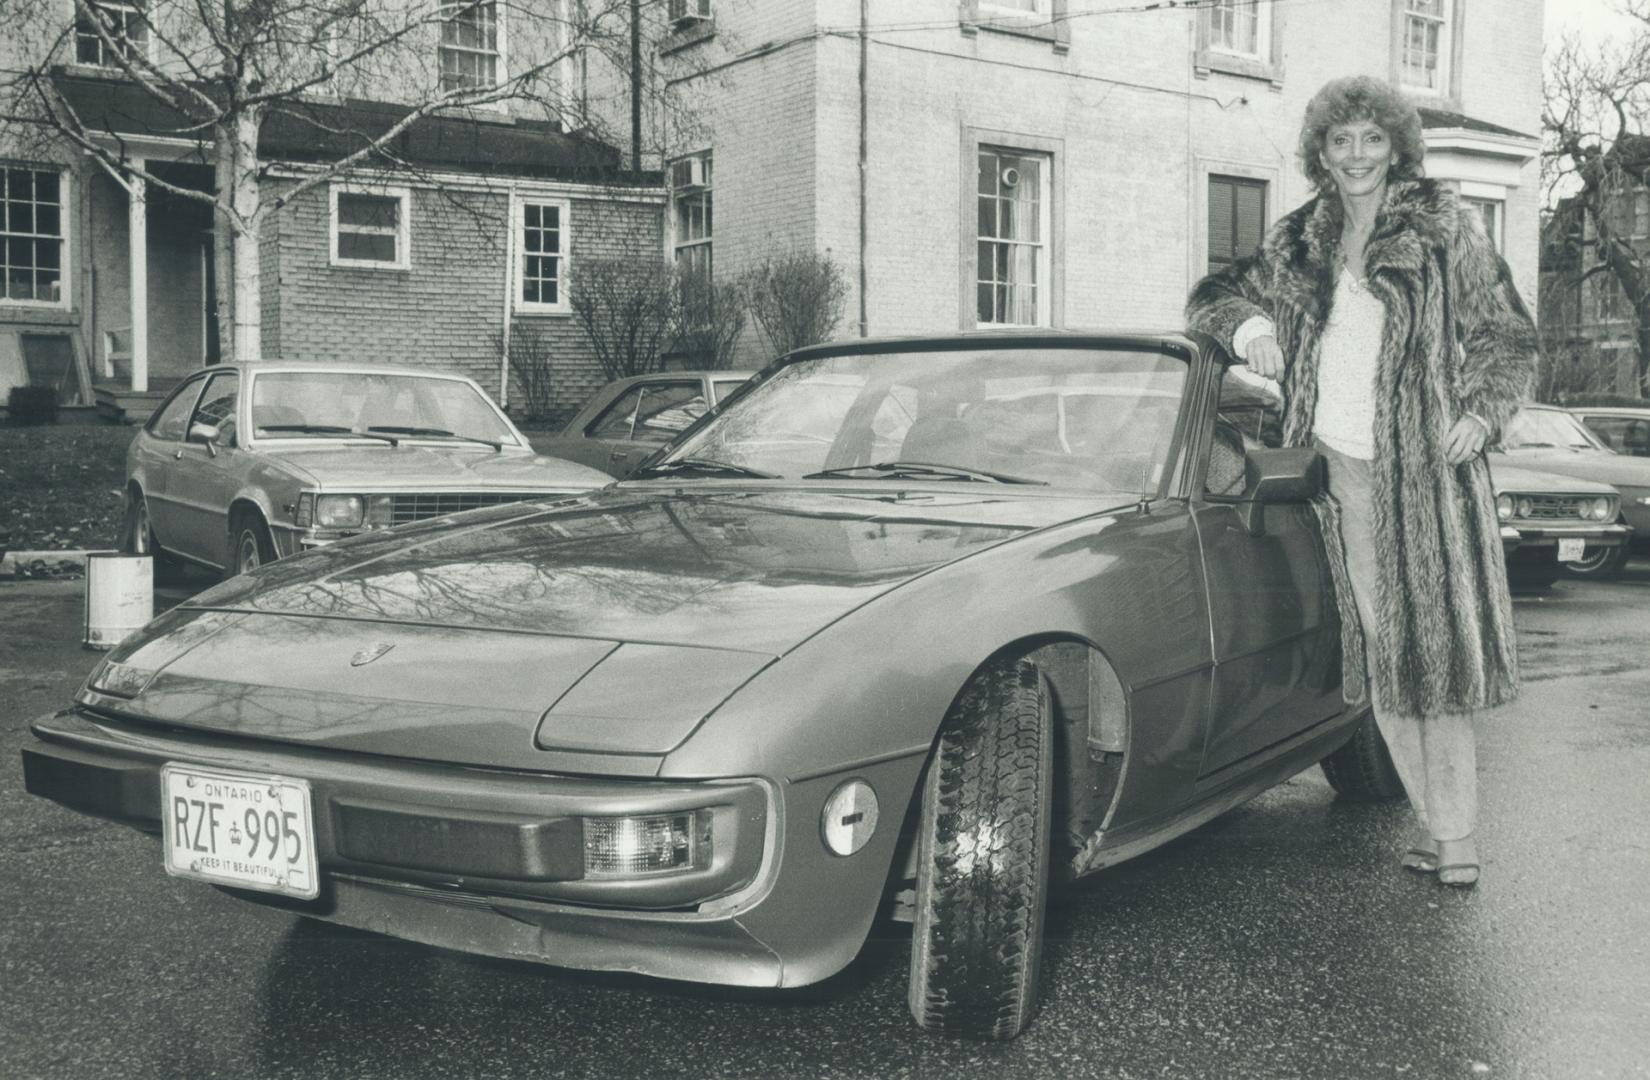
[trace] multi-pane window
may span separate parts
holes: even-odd
[[[1239,177],[1210,175],[1208,192],[1208,269],[1212,271],[1224,268],[1258,250],[1265,232],[1267,187],[1265,181]]]
[[[713,209],[712,186],[712,156],[708,152],[676,160],[670,167],[674,229],[674,250],[676,265],[680,269],[708,275],[712,270]]]
[[[1269,52],[1270,22],[1270,4],[1262,0],[1215,0],[1208,8],[1210,48],[1249,57],[1261,57]]]
[[[132,58],[142,53],[147,44],[147,25],[140,0],[91,0],[77,10],[75,24],[75,46],[77,63],[109,67],[118,66],[121,56]]]
[[[1449,25],[1451,0],[1404,0],[1404,13],[1401,70],[1401,81],[1407,87],[1441,93],[1448,89]]]
[[[443,92],[493,87],[498,84],[500,71],[500,31],[498,6],[495,0],[463,0],[446,5],[439,50],[440,86]]]
[[[1606,272],[1595,275],[1591,278],[1595,320],[1601,322],[1612,322],[1626,318],[1630,310],[1620,283],[1613,273]]]
[[[1487,235],[1489,236],[1497,252],[1503,251],[1504,229],[1504,204],[1501,200],[1467,197],[1462,200],[1463,204],[1479,214]]]
[[[692,22],[711,18],[711,0],[670,0],[668,7],[668,15],[672,23]]]
[[[405,268],[408,264],[408,191],[392,188],[366,192],[334,187],[331,194],[332,200],[333,263],[337,265],[392,268]]]
[[[0,168],[0,273],[4,273],[0,288],[0,300],[61,304],[63,300],[63,272],[65,242],[62,183],[58,172],[17,166]]]
[[[1049,239],[1049,196],[1051,160],[1048,156],[982,147],[978,156],[977,215],[976,320],[981,325],[1039,325],[1048,323],[1050,262]]]
[[[564,285],[566,278],[566,255],[568,248],[568,203],[561,201],[551,202],[524,202],[519,206],[517,271],[518,279],[517,306],[522,309],[544,311],[553,310],[564,311],[568,308]]]

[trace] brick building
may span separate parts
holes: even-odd
[[[672,178],[671,242],[681,259],[709,259],[733,271],[786,246],[828,252],[843,266],[854,289],[841,333],[900,334],[1021,323],[1058,326],[1177,326],[1188,287],[1210,267],[1252,249],[1264,227],[1311,195],[1294,154],[1305,101],[1326,79],[1361,72],[1396,82],[1424,110],[1430,175],[1450,181],[1481,210],[1527,297],[1537,285],[1541,0],[1332,0],[1308,4],[1219,0],[1195,8],[1042,0],[671,0],[675,23],[660,44],[662,64],[697,122],[690,130],[661,130]]]
[[[567,305],[567,271],[581,256],[657,257],[663,248],[665,198],[660,175],[626,169],[617,150],[506,101],[497,107],[423,117],[348,176],[311,188],[267,220],[260,245],[263,356],[295,360],[351,359],[434,366],[471,375],[498,397],[515,400],[501,352],[505,327],[532,328],[554,352],[559,404],[577,404],[603,377]],[[10,129],[0,135],[0,231],[0,405],[12,384],[53,383],[64,402],[144,413],[176,380],[218,357],[211,208],[208,204],[115,174],[69,143]],[[199,128],[124,77],[95,39],[52,70],[52,84],[89,133],[125,160],[140,160],[156,179],[199,191],[212,187],[209,145]],[[409,112],[391,85],[380,99],[346,96],[335,86],[283,106],[264,121],[259,140],[263,200],[280,199],[305,177],[387,129]],[[508,12],[487,2],[496,34],[466,38],[462,57],[439,35],[424,43],[443,81],[455,59],[502,71]],[[23,34],[0,45],[0,68],[16,71],[30,62]],[[54,0],[64,27],[74,25],[73,0]],[[133,14],[141,5],[98,0],[110,12]],[[147,48],[147,31],[132,22],[133,47]],[[512,63],[532,45],[517,34]]]
[[[1570,368],[1556,377],[1568,393],[1604,393],[1640,397],[1639,322],[1630,299],[1613,272],[1601,267],[1598,253],[1599,233],[1579,198],[1562,198],[1547,217],[1542,230],[1540,317],[1549,361]],[[1611,235],[1629,244],[1641,260],[1650,256],[1650,189],[1630,183],[1607,193],[1604,204]]]

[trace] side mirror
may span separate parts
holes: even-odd
[[[197,422],[191,425],[187,437],[187,441],[205,444],[212,455],[216,456],[218,443],[221,433],[218,426],[201,422]]]
[[[1264,535],[1264,506],[1269,503],[1304,502],[1322,493],[1325,488],[1325,463],[1323,457],[1314,449],[1308,447],[1255,449],[1249,452],[1245,462],[1244,502],[1239,505],[1239,512],[1252,536]]]

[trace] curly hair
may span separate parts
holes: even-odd
[[[1369,76],[1354,76],[1332,80],[1321,87],[1308,103],[1300,135],[1298,154],[1304,174],[1321,191],[1333,190],[1333,181],[1320,159],[1328,130],[1334,126],[1362,121],[1372,121],[1388,133],[1398,157],[1388,174],[1393,179],[1416,179],[1423,175],[1422,163],[1425,152],[1421,119],[1416,109],[1390,84]]]

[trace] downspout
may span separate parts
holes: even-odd
[[[512,180],[507,189],[504,256],[502,323],[500,338],[501,342],[499,406],[507,410],[509,405],[508,386],[512,322],[514,251],[517,187]]]
[[[858,326],[860,338],[868,336],[867,268],[867,214],[868,128],[867,122],[868,104],[867,76],[868,62],[868,0],[860,0],[858,83],[859,128],[858,133],[858,301],[859,311]]]

